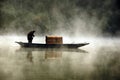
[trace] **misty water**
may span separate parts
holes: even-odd
[[[35,49],[29,48],[21,48],[17,43],[16,45],[15,41],[26,41],[26,37],[21,37],[11,36],[13,37],[7,36],[0,36],[1,41],[0,42],[0,80],[119,80],[120,70],[120,44],[119,46],[120,42],[119,39],[115,38],[88,38],[76,39],[75,37],[73,41],[70,42],[74,42],[74,40],[79,41],[80,40],[86,41],[90,43],[89,45],[82,47],[81,47],[78,49],[45,49],[33,48]],[[36,38],[33,42],[43,42],[44,44],[44,39],[43,36],[40,40]],[[64,42],[68,42],[71,39],[66,38]]]

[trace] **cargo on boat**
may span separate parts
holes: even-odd
[[[46,44],[63,44],[63,40],[61,36],[46,36]]]

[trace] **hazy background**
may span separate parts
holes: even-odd
[[[0,0],[0,80],[119,80],[120,70],[120,37],[119,39],[120,33],[120,4],[120,0]],[[22,48],[14,41],[20,41],[27,42],[26,35],[32,29],[36,30],[36,36],[33,40],[33,42],[38,42],[45,43],[45,35],[58,35],[63,36],[63,43],[72,43],[87,42],[91,44],[85,46],[78,49],[56,50],[58,49],[31,49],[33,48],[27,49]]]
[[[31,30],[36,30],[38,35],[58,35],[77,36],[119,36],[120,34],[120,11],[119,0],[1,0],[0,3],[0,34],[26,34]]]

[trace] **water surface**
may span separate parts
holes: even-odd
[[[28,48],[26,49],[21,47],[15,43],[14,44],[14,40],[10,41],[8,40],[11,38],[6,38],[0,37],[2,40],[0,43],[0,80],[119,80],[120,70],[120,48],[119,50],[120,44],[119,46],[120,42],[118,39],[112,40],[104,40],[104,39],[91,42],[90,41],[90,45],[85,46],[78,49],[36,49]]]

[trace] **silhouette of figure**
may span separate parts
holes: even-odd
[[[30,31],[27,35],[28,43],[32,43],[33,38],[34,36],[34,32],[36,31],[32,30],[34,31]]]

